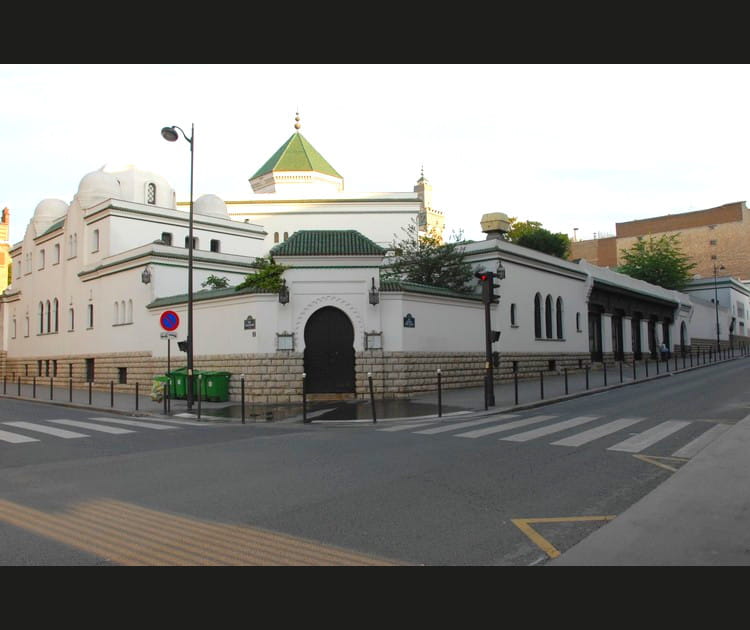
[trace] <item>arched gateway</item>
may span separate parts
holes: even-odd
[[[304,334],[305,343],[304,358],[304,368],[306,375],[306,390],[310,393],[351,393],[355,392],[354,349],[354,329],[348,316],[338,308],[327,306],[314,312],[306,323]]]

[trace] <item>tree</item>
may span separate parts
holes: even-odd
[[[201,285],[203,287],[209,287],[213,289],[218,289],[225,288],[229,286],[229,280],[226,276],[219,277],[213,274],[209,276],[205,280]]]
[[[696,266],[696,262],[691,262],[689,257],[680,250],[679,234],[665,234],[657,239],[651,235],[647,241],[640,236],[631,248],[621,250],[621,256],[624,263],[616,269],[621,273],[672,290],[682,290],[691,279],[691,271]]]
[[[270,255],[263,258],[258,258],[252,266],[256,268],[256,272],[247,275],[242,283],[237,285],[236,290],[250,287],[271,292],[276,292],[280,290],[283,283],[282,279],[283,273],[288,267],[276,263]]]
[[[528,221],[520,222],[515,218],[510,218],[510,230],[507,234],[507,241],[564,259],[567,259],[570,249],[570,240],[566,234],[558,233],[553,233],[542,227],[542,223],[535,221]]]
[[[427,232],[420,234],[417,220],[413,220],[403,230],[405,237],[399,241],[395,240],[391,246],[395,254],[382,274],[384,280],[405,280],[410,282],[443,288],[448,288],[458,292],[471,293],[474,289],[470,284],[473,274],[471,265],[465,261],[461,244],[463,237],[461,232],[452,234],[450,241],[444,243],[438,233],[431,227]]]

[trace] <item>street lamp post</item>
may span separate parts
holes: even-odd
[[[191,134],[189,138],[179,126],[163,127],[160,134],[168,141],[173,142],[179,138],[176,130],[179,130],[190,145],[190,200],[188,246],[188,292],[187,317],[187,410],[192,410],[194,394],[193,389],[193,247],[194,243],[193,234],[193,178],[194,156],[194,124],[191,124]]]
[[[713,265],[714,278],[715,304],[716,328],[717,352],[717,356],[720,351],[720,328],[719,324],[718,303],[717,276],[717,267],[716,262]],[[726,268],[722,265],[718,267],[718,269],[722,270]]]

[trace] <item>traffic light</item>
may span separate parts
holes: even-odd
[[[482,289],[482,299],[485,304],[495,304],[499,303],[500,295],[495,293],[495,290],[501,286],[495,283],[496,275],[492,272],[475,272],[474,276],[478,279]]]

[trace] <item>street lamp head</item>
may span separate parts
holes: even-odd
[[[162,128],[161,133],[162,137],[168,141],[172,142],[176,141],[179,137],[176,131],[174,126],[170,127],[166,127]]]

